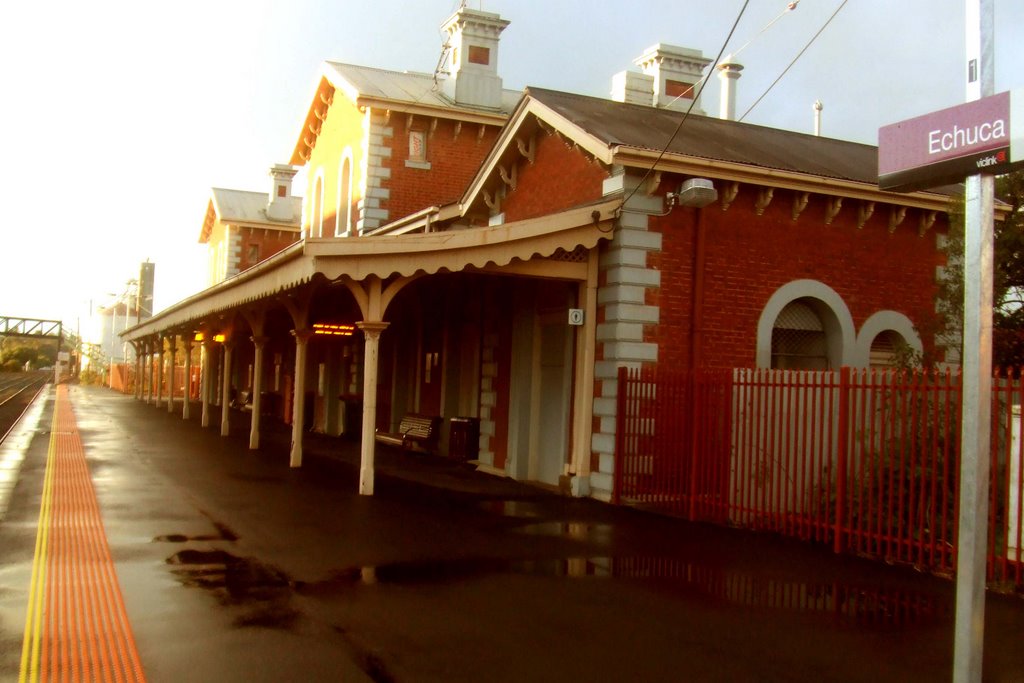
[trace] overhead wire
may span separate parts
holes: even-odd
[[[653,171],[662,160],[698,101],[707,82],[707,78],[700,80],[700,87],[691,101],[689,106],[670,137],[656,159],[647,170],[638,183],[623,200],[623,207],[634,196],[637,191],[646,181]],[[708,72],[713,73],[724,53],[739,23],[749,4],[750,0],[745,0],[729,32]]]
[[[776,23],[786,14],[796,9],[801,0],[795,0],[788,3],[782,11],[772,19],[759,31],[737,50],[730,53],[730,58],[735,58],[744,50]],[[679,99],[689,94],[703,82],[709,78],[713,70],[708,70],[699,80],[688,89],[676,96],[664,106],[669,107]]]
[[[816,40],[843,8],[847,4],[848,0],[843,0],[840,4],[828,19],[779,75],[742,115],[736,120],[741,123],[747,115],[753,110],[786,74]]]
[[[755,40],[763,34],[776,23],[786,14],[796,9],[799,4],[800,0],[796,0],[788,3],[786,7],[776,16],[771,20],[756,34],[738,49],[730,54],[735,58]]]

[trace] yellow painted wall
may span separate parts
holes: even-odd
[[[363,143],[365,114],[358,109],[355,104],[337,90],[322,125],[321,131],[306,167],[308,187],[303,220],[303,234],[308,236],[315,203],[314,190],[318,173],[322,172],[324,192],[323,205],[323,237],[334,237],[339,201],[339,179],[344,150],[350,147],[352,159],[353,206],[362,198],[365,186],[363,171]],[[353,210],[353,228],[356,215]],[[321,236],[314,232],[315,237]]]

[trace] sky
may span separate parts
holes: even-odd
[[[155,307],[158,311],[204,288],[207,255],[197,240],[212,187],[268,191],[270,165],[289,160],[317,83],[320,62],[330,60],[397,70],[432,72],[442,49],[441,23],[457,9],[458,0],[180,0],[173,3],[150,0],[55,0],[6,4],[0,32],[0,315],[63,320],[72,330],[85,323],[91,307],[110,303],[148,258],[156,264]],[[746,122],[811,133],[814,100],[823,102],[822,135],[876,145],[878,127],[964,102],[964,0],[854,0],[848,1],[798,61],[746,117]],[[744,0],[649,0],[640,3],[597,0],[469,0],[469,6],[500,14],[511,22],[500,42],[498,67],[506,88],[540,87],[608,97],[613,74],[630,68],[647,47],[660,42],[696,48],[713,60],[720,50]],[[736,92],[739,116],[765,92],[843,2],[839,0],[800,0],[790,12],[784,0],[751,0],[727,48],[745,67]],[[995,91],[1024,87],[1024,1],[995,0]],[[712,77],[701,100],[707,113],[717,113],[718,80]],[[300,195],[305,184],[300,171],[295,188]]]

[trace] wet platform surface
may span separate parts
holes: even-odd
[[[946,580],[843,556],[795,541],[683,522],[556,494],[478,473],[451,461],[379,449],[375,497],[357,496],[357,443],[309,435],[302,469],[288,468],[288,430],[268,424],[261,451],[249,451],[245,414],[235,414],[230,438],[193,420],[100,388],[71,387],[70,397],[143,670],[150,681],[358,681],[724,680],[791,681],[949,681],[952,655],[953,585]],[[25,452],[0,528],[0,680],[17,680],[53,409],[51,391]],[[987,606],[985,680],[1024,681],[1024,600],[990,595]]]

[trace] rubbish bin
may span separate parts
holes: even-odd
[[[450,421],[449,444],[448,453],[449,457],[465,461],[474,460],[478,457],[479,444],[480,422],[478,418],[470,417],[452,417]]]
[[[343,405],[342,435],[348,439],[357,441],[361,438],[363,409],[361,397],[345,395],[339,396]]]

